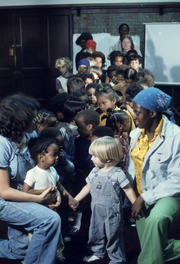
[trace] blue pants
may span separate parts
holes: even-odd
[[[0,199],[0,219],[8,224],[9,227],[8,232],[9,240],[0,240],[0,258],[17,259],[24,259],[24,264],[42,264],[46,263],[51,264],[55,263],[56,257],[57,248],[60,235],[60,231],[61,223],[59,215],[55,212],[44,206],[39,204],[28,202],[10,202]],[[31,232],[33,234],[30,243],[28,237],[28,232]]]

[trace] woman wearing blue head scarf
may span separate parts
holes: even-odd
[[[132,207],[132,216],[137,219],[136,224],[141,247],[141,251],[138,260],[138,264],[163,264],[167,261],[180,258],[180,241],[176,240],[168,240],[168,232],[173,222],[180,214],[180,182],[179,178],[180,164],[180,128],[167,119],[163,114],[168,108],[171,102],[171,97],[160,90],[156,88],[147,88],[136,95],[133,100],[134,119],[138,128],[132,131],[130,135],[131,139],[129,160],[128,167],[128,175],[132,180],[139,196]]]

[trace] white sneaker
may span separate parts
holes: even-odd
[[[90,255],[92,256],[85,256],[83,259],[83,261],[88,263],[91,262],[95,261],[100,259],[100,258],[94,255]]]

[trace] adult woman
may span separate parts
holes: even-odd
[[[0,240],[0,258],[19,259],[24,259],[26,264],[31,264],[35,263],[42,264],[46,262],[48,257],[48,263],[53,264],[55,261],[56,253],[60,230],[60,220],[58,215],[53,211],[42,205],[38,204],[50,201],[51,195],[51,186],[40,195],[35,195],[24,193],[16,189],[15,188],[25,175],[24,176],[25,168],[32,164],[27,155],[22,158],[19,151],[22,149],[26,139],[25,132],[31,132],[33,127],[33,119],[36,113],[37,103],[35,99],[22,95],[13,95],[7,97],[0,102],[0,220],[5,221],[8,225],[8,236],[9,240]],[[33,234],[30,243],[27,235],[29,232]]]
[[[129,35],[124,35],[121,39],[121,44],[122,52],[125,56],[126,55],[128,51],[132,50],[136,50],[138,54],[142,56],[140,49],[137,47],[135,47],[132,37]]]
[[[122,51],[124,55],[130,50],[134,49],[134,44],[131,36],[127,35],[124,35],[121,39],[121,41]]]
[[[134,117],[136,124],[139,128],[131,132],[130,157],[128,169],[129,177],[135,180],[136,189],[139,195],[132,207],[132,216],[140,218],[136,221],[138,234],[140,240],[141,250],[138,260],[138,264],[163,264],[167,261],[175,259],[180,257],[180,241],[168,240],[168,232],[173,221],[180,213],[180,184],[179,180],[180,136],[180,128],[168,120],[162,113],[167,110],[171,101],[171,97],[160,90],[156,88],[147,88],[136,95],[133,100]],[[141,218],[138,217],[140,212]]]

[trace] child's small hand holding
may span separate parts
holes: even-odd
[[[75,199],[72,197],[70,198],[69,199],[69,206],[75,211],[77,208],[79,204],[79,202]]]

